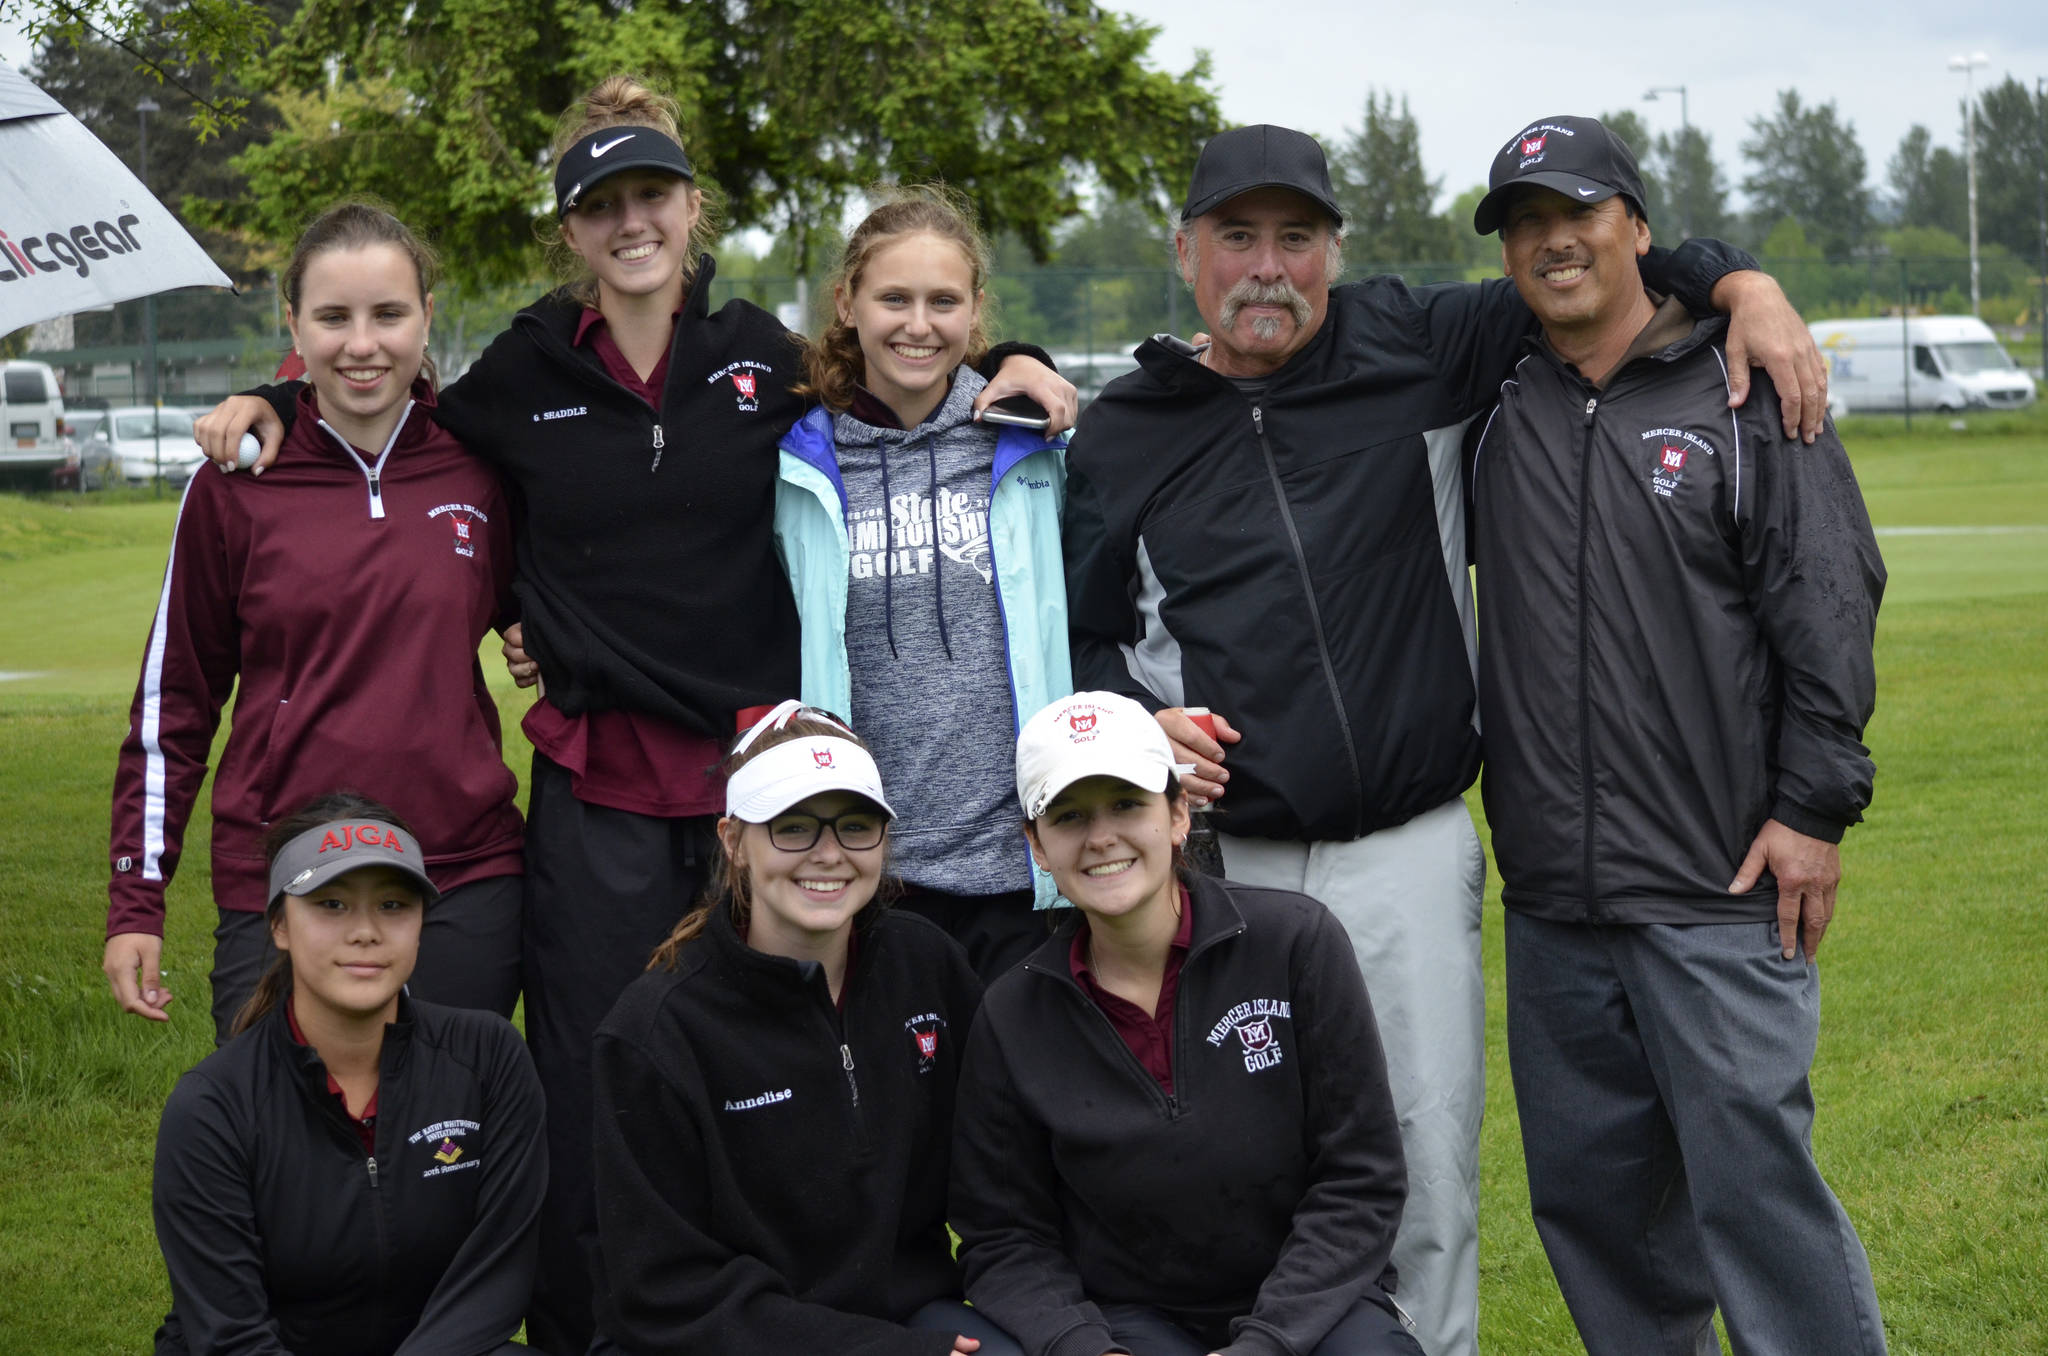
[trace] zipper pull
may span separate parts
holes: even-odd
[[[663,430],[660,424],[656,423],[653,427],[652,447],[655,452],[650,467],[650,474],[658,469],[662,457],[662,450],[665,446]]]
[[[1263,436],[1263,424],[1262,411],[1261,407],[1253,406],[1252,415],[1255,427],[1255,431],[1261,436]]]
[[[1586,423],[1590,425],[1596,410],[1598,402],[1598,397],[1588,398],[1585,405],[1584,412]]]
[[[842,1056],[842,1066],[845,1072],[850,1091],[852,1106],[859,1107],[859,1095],[858,1084],[854,1074],[854,1064],[849,1045],[842,1043],[840,1049]]]
[[[367,1167],[370,1186],[374,1190],[378,1185],[378,1164],[374,1156],[370,1156],[367,1160]]]

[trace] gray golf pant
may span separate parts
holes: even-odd
[[[1536,1228],[1589,1356],[1716,1356],[1711,1320],[1717,1305],[1738,1356],[1880,1356],[1887,1349],[1865,1250],[1812,1158],[1810,1070],[1819,1034],[1819,975],[1803,957],[1783,959],[1774,921],[1688,926],[1555,923],[1510,910],[1505,921],[1509,1050]]]
[[[1354,947],[1375,1012],[1403,1142],[1409,1190],[1392,1258],[1398,1274],[1397,1304],[1414,1322],[1415,1335],[1427,1356],[1477,1356],[1477,1213],[1479,1137],[1484,1104],[1484,990],[1480,954],[1480,914],[1485,874],[1484,855],[1463,800],[1453,800],[1399,825],[1351,841],[1304,843],[1217,835],[1228,879],[1304,893],[1324,903],[1343,924]]]

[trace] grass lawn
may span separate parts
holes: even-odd
[[[1895,1354],[2048,1351],[2048,989],[2048,913],[2042,909],[2048,730],[2048,411],[1947,425],[1853,420],[1846,431],[1891,573],[1880,625],[1880,707],[1869,735],[1879,766],[1877,804],[1847,840],[1841,913],[1822,954],[1826,1016],[1814,1080],[1820,1111],[1815,1147],[1870,1250]],[[165,1027],[118,1015],[98,970],[105,902],[107,794],[176,505],[126,495],[116,500],[0,497],[0,674],[0,710],[0,1353],[130,1353],[144,1349],[168,1299],[149,1214],[149,1172],[157,1111],[178,1073],[210,1049],[205,989],[211,915],[203,802],[171,893],[167,965],[175,1019]],[[1490,1090],[1483,1159],[1482,1339],[1488,1353],[1568,1353],[1579,1350],[1530,1226],[1502,1032],[1499,909],[1488,908]],[[488,655],[521,776],[528,758],[515,719],[526,705]]]

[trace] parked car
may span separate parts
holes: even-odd
[[[53,367],[34,360],[9,360],[0,364],[0,432],[0,474],[32,475],[38,477],[63,465],[71,451],[63,441],[64,408],[61,389]]]
[[[82,442],[96,438],[107,442],[110,437],[107,427],[110,411],[106,408],[81,409],[74,407],[67,410],[64,429],[75,439]]]
[[[122,476],[131,483],[147,482],[155,476],[160,452],[162,472],[168,484],[184,484],[205,457],[193,438],[193,413],[173,408],[154,409],[146,406],[116,407],[106,412],[110,441],[119,461]]]
[[[49,484],[52,489],[79,491],[107,488],[123,479],[118,456],[102,430],[99,436],[80,438],[74,435],[65,438],[68,454],[64,463],[49,472]]]

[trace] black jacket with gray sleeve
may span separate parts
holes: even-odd
[[[1767,875],[1744,897],[1726,890],[1765,819],[1835,842],[1870,801],[1874,771],[1861,737],[1876,700],[1872,637],[1886,575],[1857,483],[1831,423],[1812,447],[1784,440],[1775,389],[1761,372],[1741,410],[1729,410],[1723,322],[1715,318],[1624,364],[1600,390],[1535,338],[1477,441],[1470,471],[1480,606],[1480,708],[1486,735],[1485,801],[1507,906],[1553,920],[1677,924],[1774,918],[1777,886]]]

